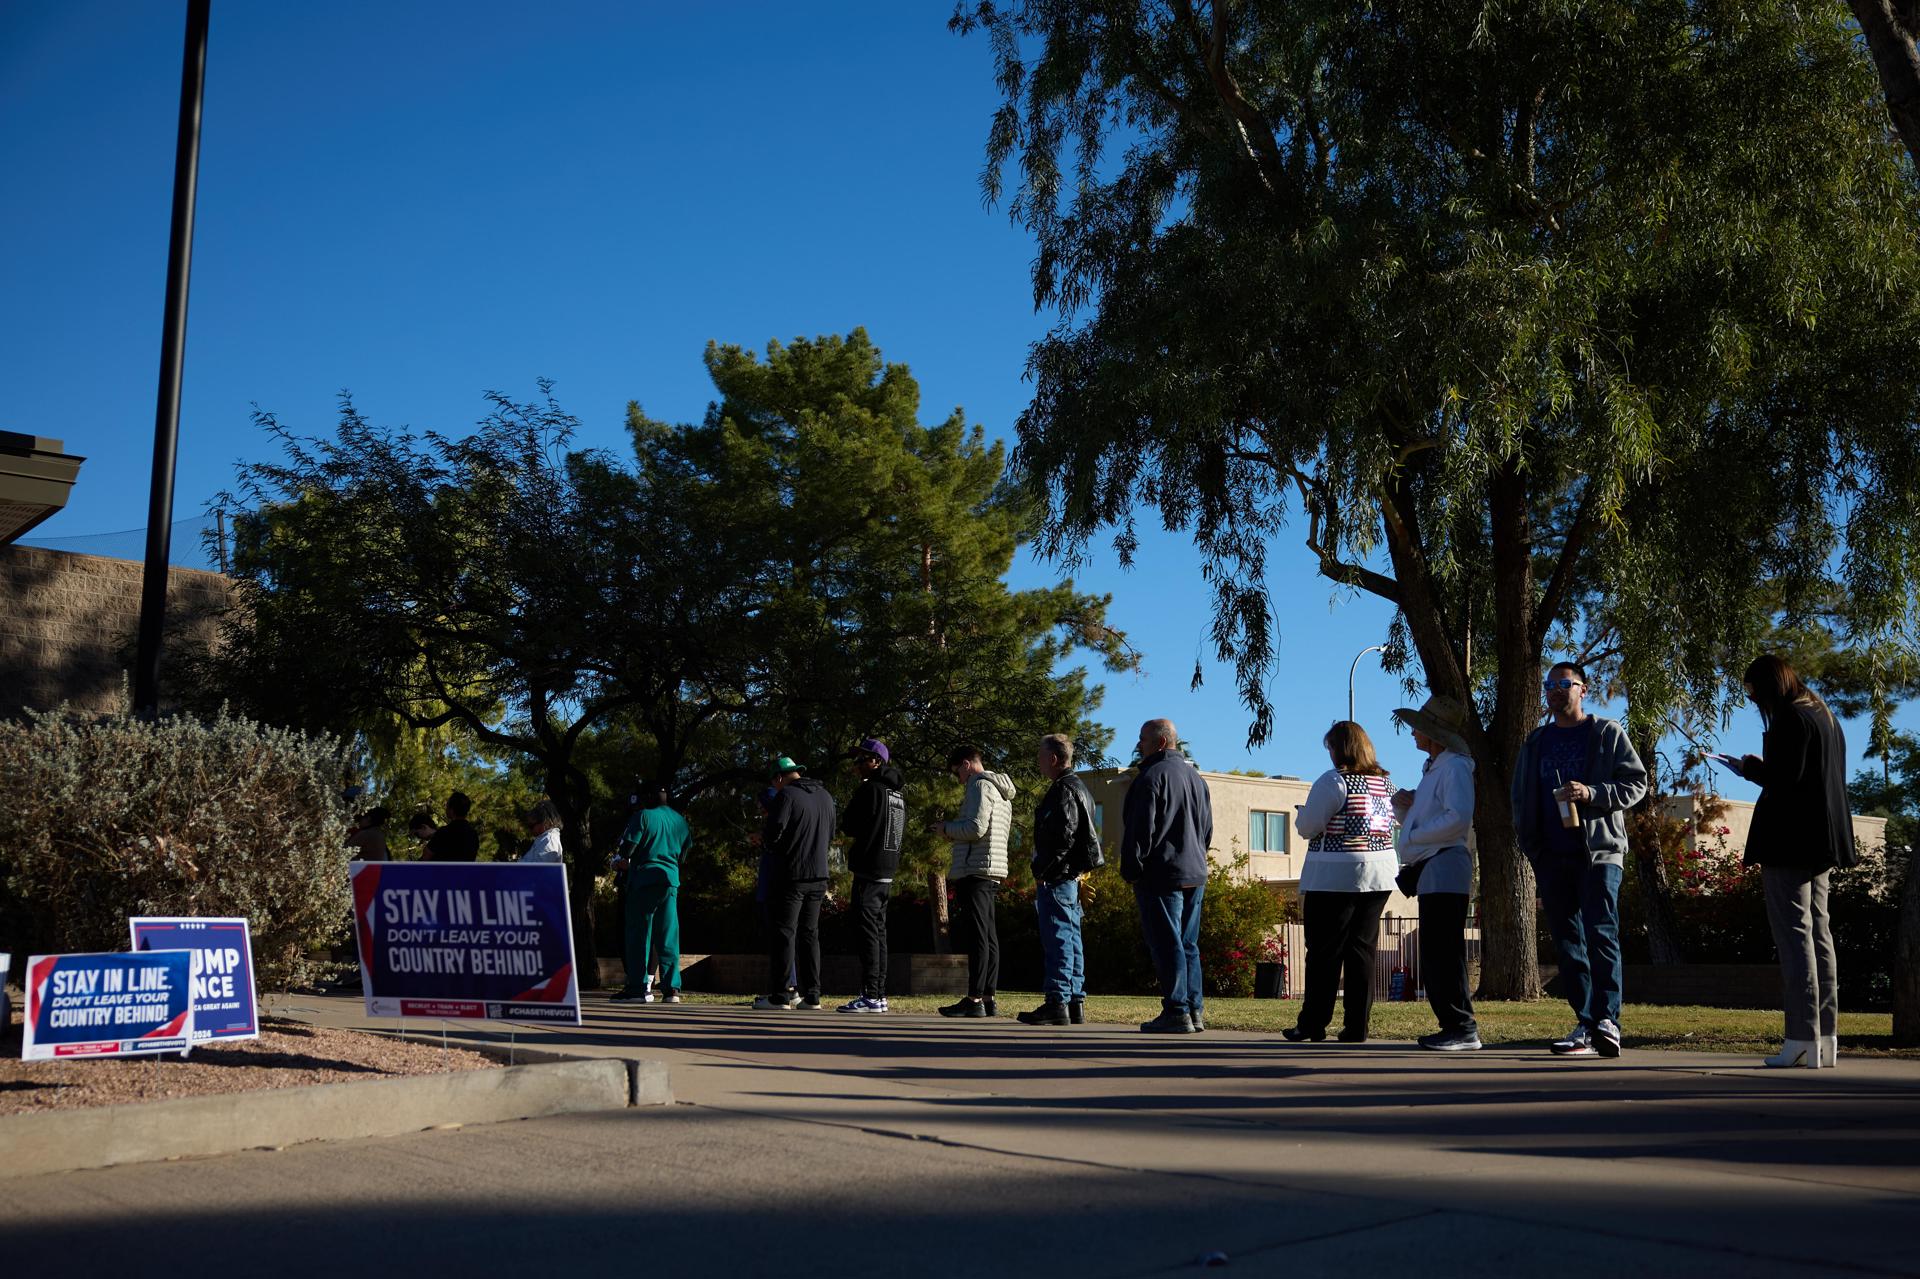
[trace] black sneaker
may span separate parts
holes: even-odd
[[[997,1004],[994,996],[988,995],[983,998],[984,1015],[988,1017],[997,1017]]]
[[[1069,1015],[1065,1004],[1049,1000],[1034,1010],[1016,1014],[1017,1019],[1021,1024],[1034,1025],[1060,1026],[1070,1024]]]
[[[964,998],[953,1004],[941,1007],[937,1010],[942,1017],[986,1018],[989,1014],[983,1001]]]
[[[800,997],[795,1007],[800,1010],[806,1010],[817,1011],[822,1009],[822,1001],[818,995]]]
[[[610,996],[610,1002],[617,1003],[628,1003],[651,1002],[647,992],[643,990],[624,989]]]
[[[1282,1033],[1283,1038],[1289,1042],[1323,1042],[1326,1037],[1324,1032],[1309,1032],[1297,1026],[1283,1028]]]
[[[1476,1030],[1460,1032],[1443,1031],[1419,1037],[1418,1042],[1421,1047],[1431,1050],[1447,1052],[1479,1050],[1483,1046]]]
[[[1154,1019],[1140,1025],[1140,1029],[1143,1033],[1158,1034],[1187,1034],[1194,1033],[1196,1028],[1185,1010],[1166,1010]]]
[[[1365,1043],[1369,1039],[1365,1030],[1356,1031],[1351,1029],[1342,1029],[1336,1037],[1338,1042],[1345,1043]]]
[[[1086,1020],[1084,1000],[1073,1000],[1067,1004],[1069,1023],[1075,1025],[1084,1024]]]

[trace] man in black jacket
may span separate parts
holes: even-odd
[[[1085,975],[1079,876],[1105,863],[1091,794],[1072,768],[1074,743],[1065,734],[1050,734],[1040,740],[1035,766],[1053,783],[1036,808],[1032,865],[1036,886],[1036,907],[1042,950],[1044,1003],[1035,1010],[1018,1014],[1018,1021],[1034,1026],[1084,1023]]]
[[[841,832],[851,838],[846,857],[852,876],[852,903],[861,940],[862,989],[860,995],[837,1010],[852,1013],[887,1013],[886,993],[888,944],[886,910],[903,843],[906,822],[902,773],[890,763],[890,751],[884,742],[869,738],[859,743],[852,755],[853,768],[862,779],[841,819]]]
[[[763,826],[762,839],[768,865],[768,904],[772,930],[769,959],[768,994],[756,1000],[755,1008],[820,1009],[820,956],[818,921],[828,876],[828,847],[835,829],[835,807],[831,796],[819,780],[802,776],[798,764],[784,755],[775,763],[779,786]],[[797,971],[797,991],[786,984],[788,972]]]
[[[1144,937],[1163,991],[1162,1015],[1140,1026],[1147,1033],[1188,1033],[1204,1030],[1202,980],[1198,941],[1213,827],[1208,787],[1195,766],[1178,751],[1176,729],[1167,718],[1147,722],[1141,729],[1139,772],[1125,795],[1125,830],[1121,845],[1121,874],[1134,886]]]

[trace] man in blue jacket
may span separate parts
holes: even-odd
[[[1647,794],[1647,773],[1620,724],[1584,712],[1585,671],[1575,663],[1559,663],[1549,670],[1544,686],[1549,721],[1529,734],[1516,761],[1511,786],[1512,817],[1518,843],[1535,870],[1540,901],[1557,949],[1562,989],[1578,1019],[1574,1028],[1550,1046],[1557,1056],[1619,1056],[1622,979],[1618,901],[1627,847],[1625,814]]]
[[[768,871],[768,902],[772,933],[769,958],[769,994],[756,999],[755,1008],[818,1010],[821,1006],[818,922],[828,876],[828,847],[835,831],[835,806],[832,797],[818,780],[802,776],[799,765],[784,755],[775,764],[780,784],[763,825],[762,840]],[[789,971],[797,971],[797,991],[785,985]]]
[[[1213,827],[1209,791],[1197,768],[1176,749],[1178,735],[1170,719],[1155,719],[1143,725],[1139,739],[1140,769],[1124,799],[1124,831],[1120,849],[1122,877],[1133,885],[1145,939],[1162,991],[1162,1014],[1140,1027],[1145,1033],[1191,1033],[1204,1030],[1202,976],[1198,944],[1202,906]]]

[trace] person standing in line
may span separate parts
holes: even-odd
[[[432,814],[424,809],[415,813],[410,819],[408,825],[409,836],[416,845],[416,860],[432,860],[427,849],[437,830]]]
[[[1790,663],[1773,654],[1761,654],[1742,675],[1746,693],[1760,713],[1764,727],[1762,754],[1722,759],[1741,777],[1760,786],[1745,851],[1744,862],[1761,867],[1766,910],[1781,964],[1786,1041],[1780,1053],[1763,1061],[1767,1067],[1825,1068],[1837,1065],[1837,964],[1828,908],[1830,872],[1858,862],[1846,789],[1846,746],[1843,731],[1832,711],[1801,679]]]
[[[1515,765],[1511,787],[1512,816],[1518,844],[1536,873],[1539,896],[1557,950],[1562,988],[1577,1018],[1574,1028],[1550,1046],[1555,1055],[1619,1057],[1621,1049],[1620,1021],[1623,980],[1618,901],[1627,848],[1626,813],[1646,795],[1646,770],[1620,724],[1584,712],[1585,671],[1573,662],[1551,666],[1543,686],[1550,719],[1527,736]]]
[[[612,997],[615,1002],[655,1003],[652,972],[654,956],[659,956],[661,1003],[678,1004],[680,959],[677,902],[681,863],[691,844],[691,830],[683,817],[669,806],[667,789],[661,782],[643,781],[636,787],[641,806],[631,817],[610,864],[615,871],[626,871],[624,948],[627,976],[623,990]]]
[[[463,792],[455,791],[450,794],[446,806],[447,822],[436,830],[427,841],[423,860],[443,862],[469,862],[477,860],[480,844],[478,831],[468,819],[471,808],[471,799]]]
[[[1415,746],[1429,756],[1416,791],[1398,790],[1392,799],[1402,827],[1401,869],[1396,881],[1403,892],[1418,897],[1421,972],[1440,1030],[1417,1040],[1421,1047],[1441,1052],[1481,1049],[1469,988],[1465,928],[1470,903],[1473,869],[1468,845],[1475,802],[1474,767],[1464,735],[1468,714],[1459,701],[1447,695],[1434,695],[1420,709],[1400,708],[1393,717],[1411,728]]]
[[[837,1010],[850,1013],[886,1013],[888,941],[886,912],[903,845],[906,820],[902,772],[892,764],[886,743],[870,738],[859,743],[852,755],[852,766],[861,779],[841,819],[841,831],[851,839],[846,858],[852,874],[852,902],[861,941],[862,988],[860,995]]]
[[[771,874],[769,853],[764,841],[764,826],[780,787],[777,775],[773,783],[761,791],[757,798],[760,826],[749,837],[750,843],[757,849],[758,859],[754,900],[764,936],[771,937],[773,932],[773,915],[769,900]],[[795,967],[790,962],[782,989],[796,988],[797,984]]]
[[[954,820],[928,822],[927,832],[943,836],[952,843],[948,884],[953,896],[953,928],[968,956],[969,990],[962,999],[937,1011],[948,1017],[995,1017],[1000,954],[994,903],[997,891],[1008,872],[1007,850],[1015,785],[1007,774],[986,771],[978,747],[961,747],[949,754],[948,771],[966,789],[962,805]]]
[[[806,776],[792,759],[782,755],[775,765],[780,784],[761,832],[768,865],[768,901],[772,930],[769,951],[769,993],[756,999],[754,1008],[820,1010],[820,954],[818,922],[829,874],[828,849],[835,830],[835,804],[821,782]],[[788,973],[797,973],[797,983],[788,986]]]
[[[390,815],[388,809],[379,805],[359,817],[355,828],[346,841],[347,845],[354,850],[353,859],[366,862],[385,862],[390,856],[385,827]]]
[[[550,799],[542,798],[527,813],[526,820],[532,840],[517,860],[524,863],[561,864],[564,860],[561,833],[563,823],[556,805]]]
[[[1036,769],[1052,783],[1035,810],[1032,867],[1036,888],[1035,901],[1042,952],[1044,1002],[1036,1009],[1018,1014],[1018,1021],[1031,1025],[1083,1024],[1085,1017],[1085,965],[1078,877],[1104,864],[1093,800],[1084,782],[1073,771],[1074,742],[1064,734],[1050,734],[1039,740]]]
[[[1124,798],[1124,831],[1121,843],[1121,874],[1133,886],[1143,933],[1162,990],[1162,1013],[1139,1027],[1145,1033],[1193,1033],[1205,1030],[1203,980],[1199,949],[1199,936],[1213,827],[1209,792],[1197,768],[1177,749],[1177,733],[1172,721],[1162,718],[1143,724],[1138,744],[1140,767]]]
[[[1310,839],[1299,881],[1306,946],[1305,992],[1296,1025],[1281,1032],[1291,1042],[1324,1040],[1332,1016],[1335,996],[1344,972],[1344,1021],[1337,1040],[1357,1044],[1368,1038],[1380,917],[1393,888],[1397,864],[1392,838],[1395,823],[1390,780],[1365,729],[1351,721],[1337,721],[1322,738],[1333,767],[1314,782],[1305,803],[1296,809],[1295,828]]]

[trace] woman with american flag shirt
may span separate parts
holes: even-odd
[[[1344,1024],[1337,1037],[1342,1042],[1365,1042],[1370,1018],[1376,943],[1381,915],[1394,884],[1398,861],[1393,844],[1392,786],[1363,727],[1351,721],[1336,721],[1322,740],[1334,767],[1315,781],[1304,804],[1296,809],[1295,829],[1310,838],[1300,880],[1307,953],[1304,995],[1296,1025],[1282,1033],[1291,1042],[1324,1040],[1344,969]]]

